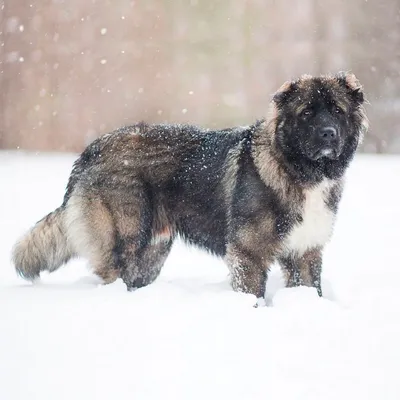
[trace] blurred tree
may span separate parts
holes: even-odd
[[[377,2],[365,0],[305,0],[301,2],[286,0],[218,0],[211,2],[196,0],[148,0],[144,2],[125,0],[94,0],[90,2],[54,0],[39,0],[31,3],[21,0],[3,1],[0,8],[0,50],[1,74],[0,147],[7,148],[80,151],[85,144],[106,131],[141,120],[152,122],[189,122],[215,127],[249,123],[264,116],[272,94],[284,81],[305,73],[311,74],[351,70],[359,77],[365,88],[369,101],[368,112],[371,122],[371,130],[363,145],[364,152],[400,152],[400,0]]]

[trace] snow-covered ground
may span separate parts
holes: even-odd
[[[272,306],[256,309],[252,307],[254,300],[251,296],[235,293],[230,289],[224,264],[208,255],[177,243],[159,279],[150,286],[129,294],[121,282],[101,287],[86,269],[85,260],[74,261],[51,275],[44,275],[41,283],[32,285],[17,277],[10,262],[10,250],[16,238],[37,220],[60,204],[74,155],[38,155],[2,151],[0,158],[0,400],[174,399],[220,399],[338,400],[371,399],[400,400],[400,264],[399,260],[400,236],[400,158],[359,156],[350,171],[334,237],[325,254],[323,277],[324,299],[318,298],[314,290],[307,288],[284,289],[279,269],[273,268],[267,290],[272,301]]]

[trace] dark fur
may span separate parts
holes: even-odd
[[[274,96],[267,119],[246,127],[212,131],[186,125],[148,125],[143,123],[123,128],[97,139],[86,148],[74,165],[62,206],[51,216],[39,223],[16,245],[13,255],[16,268],[23,277],[30,279],[38,276],[42,270],[54,270],[75,255],[87,256],[96,273],[109,283],[121,276],[129,290],[145,286],[156,279],[169,252],[174,239],[179,235],[188,243],[198,246],[226,259],[231,273],[233,289],[263,297],[269,267],[277,259],[286,273],[288,286],[303,284],[314,286],[322,296],[320,281],[323,243],[318,238],[312,243],[313,227],[308,220],[315,210],[307,208],[308,198],[320,200],[321,218],[329,222],[337,211],[342,189],[342,178],[367,127],[367,120],[362,104],[364,100],[361,87],[353,74],[339,74],[334,76],[312,77],[306,76],[283,85]],[[334,126],[339,133],[336,141],[328,144],[333,150],[326,156],[317,155],[325,139],[320,133],[327,126]],[[310,243],[297,243],[296,230],[300,228],[310,233]],[[315,226],[326,234],[330,226]]]

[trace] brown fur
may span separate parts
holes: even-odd
[[[320,276],[322,265],[322,248],[314,248],[306,251],[301,257],[297,254],[291,254],[281,257],[279,261],[282,267],[286,280],[286,287],[292,287],[302,285],[313,287],[320,287]],[[322,290],[319,294],[322,295]]]
[[[43,271],[47,270],[51,272],[58,268],[57,266],[67,262],[75,253],[67,239],[65,228],[63,224],[63,212],[62,208],[58,208],[38,222],[28,233],[18,240],[13,249],[13,258],[15,265],[23,266],[23,269],[18,271],[21,275],[29,279],[33,279]]]
[[[130,291],[149,284],[156,279],[177,236],[227,260],[233,289],[263,297],[269,268],[278,259],[286,275],[288,286],[303,284],[314,286],[322,296],[321,277],[323,247],[330,239],[343,187],[344,174],[368,125],[363,105],[364,99],[360,84],[352,74],[343,73],[332,76],[313,77],[303,76],[294,81],[283,84],[273,97],[266,120],[247,127],[210,131],[187,125],[152,125],[140,124],[123,128],[99,138],[89,145],[74,164],[62,206],[32,229],[16,246],[13,255],[17,270],[28,279],[36,278],[42,270],[54,270],[73,255],[80,255],[88,259],[95,272],[108,284],[121,276]],[[315,152],[326,126],[335,126],[340,133],[332,153],[316,157]]]

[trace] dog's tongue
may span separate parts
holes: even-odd
[[[322,149],[321,153],[323,156],[327,156],[332,155],[333,151],[332,149],[328,148],[324,149]]]

